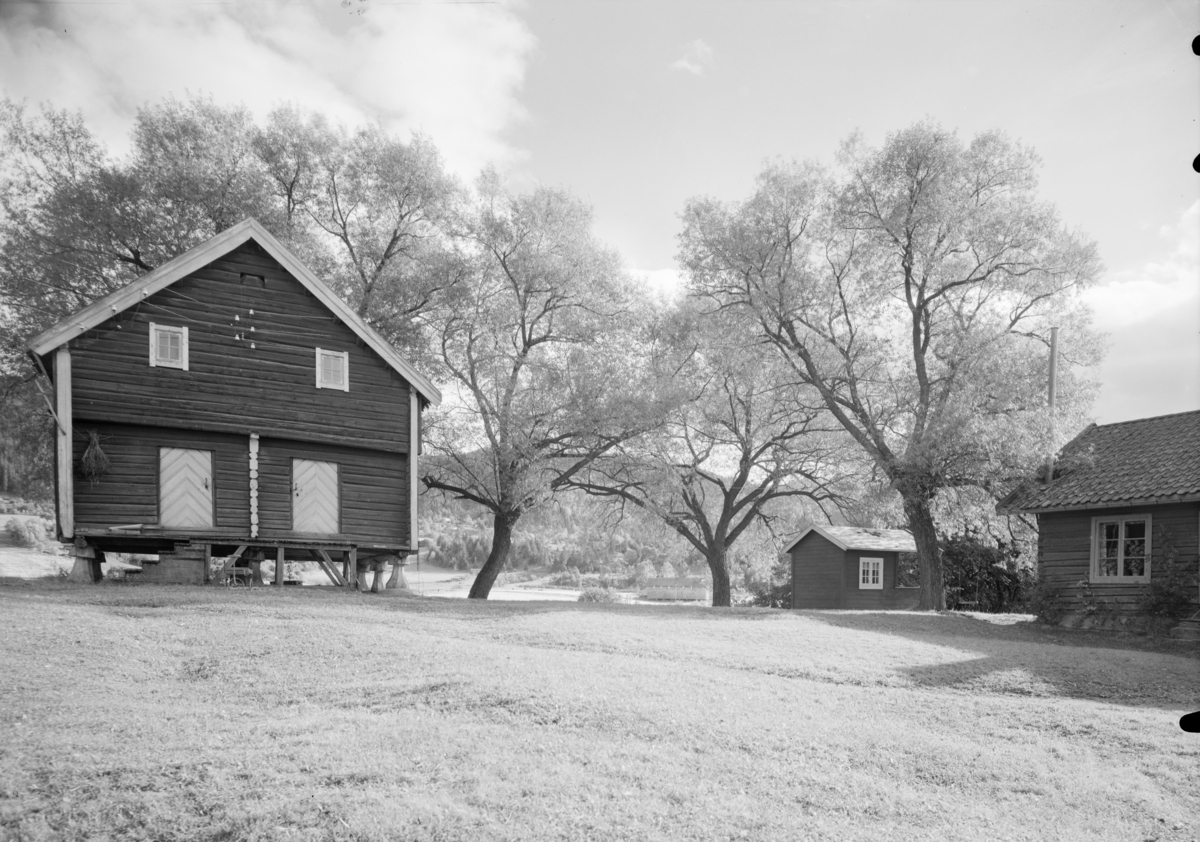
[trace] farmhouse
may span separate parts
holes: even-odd
[[[1197,572],[1200,543],[1200,412],[1188,412],[1087,428],[1061,450],[1049,482],[1029,482],[1000,503],[1000,511],[1035,513],[1038,519],[1038,571],[1048,587],[1058,591],[1058,600],[1069,618],[1099,612],[1129,619],[1141,613],[1151,582],[1184,579]],[[1194,580],[1186,592],[1191,601],[1200,603]]]
[[[441,402],[438,390],[254,220],[247,219],[59,323],[29,342],[29,353],[54,385],[56,501],[59,539],[74,544],[78,569],[97,577],[106,552],[157,553],[160,562],[145,566],[144,579],[196,584],[210,580],[210,558],[276,561],[276,583],[283,583],[284,560],[317,560],[337,584],[356,585],[359,566],[373,565],[378,589],[383,566],[417,550],[417,479],[421,408]]]
[[[840,526],[814,526],[805,530],[784,550],[790,557],[792,576],[792,608],[851,609],[915,609],[919,602],[919,590],[916,575],[915,541],[908,531]]]

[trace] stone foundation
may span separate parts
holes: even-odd
[[[164,584],[205,584],[205,567],[207,563],[204,546],[186,546],[169,553],[159,553],[159,563],[144,563],[138,580],[145,583]]]

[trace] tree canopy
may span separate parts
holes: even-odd
[[[591,232],[591,210],[564,191],[543,188],[521,195],[510,194],[490,172],[480,179],[475,202],[464,218],[460,276],[452,305],[435,318],[436,340],[444,375],[455,387],[442,412],[430,421],[430,446],[437,455],[424,479],[426,486],[482,505],[494,514],[492,549],[471,590],[472,598],[486,598],[507,556],[515,524],[594,459],[642,429],[648,417],[637,388],[639,325],[645,306],[615,255],[598,243]]]
[[[733,204],[698,198],[687,204],[679,249],[691,293],[716,308],[740,311],[753,320],[757,334],[773,344],[798,380],[816,390],[826,408],[900,497],[921,558],[922,608],[945,606],[932,504],[943,489],[967,486],[995,489],[1029,470],[1050,448],[1045,400],[1049,327],[1070,324],[1067,358],[1084,365],[1096,360],[1096,344],[1077,293],[1095,281],[1100,269],[1094,244],[1062,225],[1053,208],[1036,198],[1036,155],[997,132],[982,133],[966,145],[940,126],[925,122],[893,134],[877,149],[853,135],[842,147],[834,171],[815,164],[772,164],[764,169],[750,198]],[[1079,412],[1089,399],[1088,385],[1067,373],[1059,386],[1066,412]]]
[[[617,445],[567,482],[574,488],[642,508],[670,526],[705,558],[713,579],[713,606],[731,606],[731,586],[728,559],[730,548],[755,522],[768,522],[771,503],[801,498],[837,509],[847,491],[842,485],[851,462],[833,421],[813,389],[800,384],[771,348],[761,343],[745,343],[730,313],[704,313],[687,301],[664,319],[663,331],[669,339],[657,363],[663,415],[649,431]]]

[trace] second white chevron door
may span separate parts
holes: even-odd
[[[338,474],[338,467],[336,463],[295,458],[293,462],[293,531],[306,533],[333,534],[339,532],[340,508]]]

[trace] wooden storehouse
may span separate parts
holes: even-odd
[[[919,602],[919,588],[916,573],[916,548],[912,535],[908,531],[840,526],[812,526],[802,533],[784,550],[790,557],[792,576],[792,609],[915,609]]]
[[[1088,427],[1058,453],[1052,477],[1048,482],[1029,482],[1000,503],[1000,511],[1034,513],[1038,524],[1038,567],[1040,576],[1057,597],[1067,622],[1098,614],[1130,620],[1140,615],[1152,581],[1165,579],[1174,567],[1184,579],[1200,571],[1200,411]],[[1192,585],[1187,593],[1200,609],[1200,595]]]
[[[159,563],[144,565],[144,580],[186,583],[209,581],[212,557],[248,561],[316,560],[338,584],[356,584],[360,566],[374,564],[377,585],[383,564],[416,552],[420,409],[440,402],[440,392],[257,222],[249,218],[59,323],[29,342],[29,353],[53,384],[56,427],[56,501],[59,538],[77,548],[78,568],[97,576],[106,552],[157,554]],[[277,563],[275,579],[281,583],[284,564]]]

